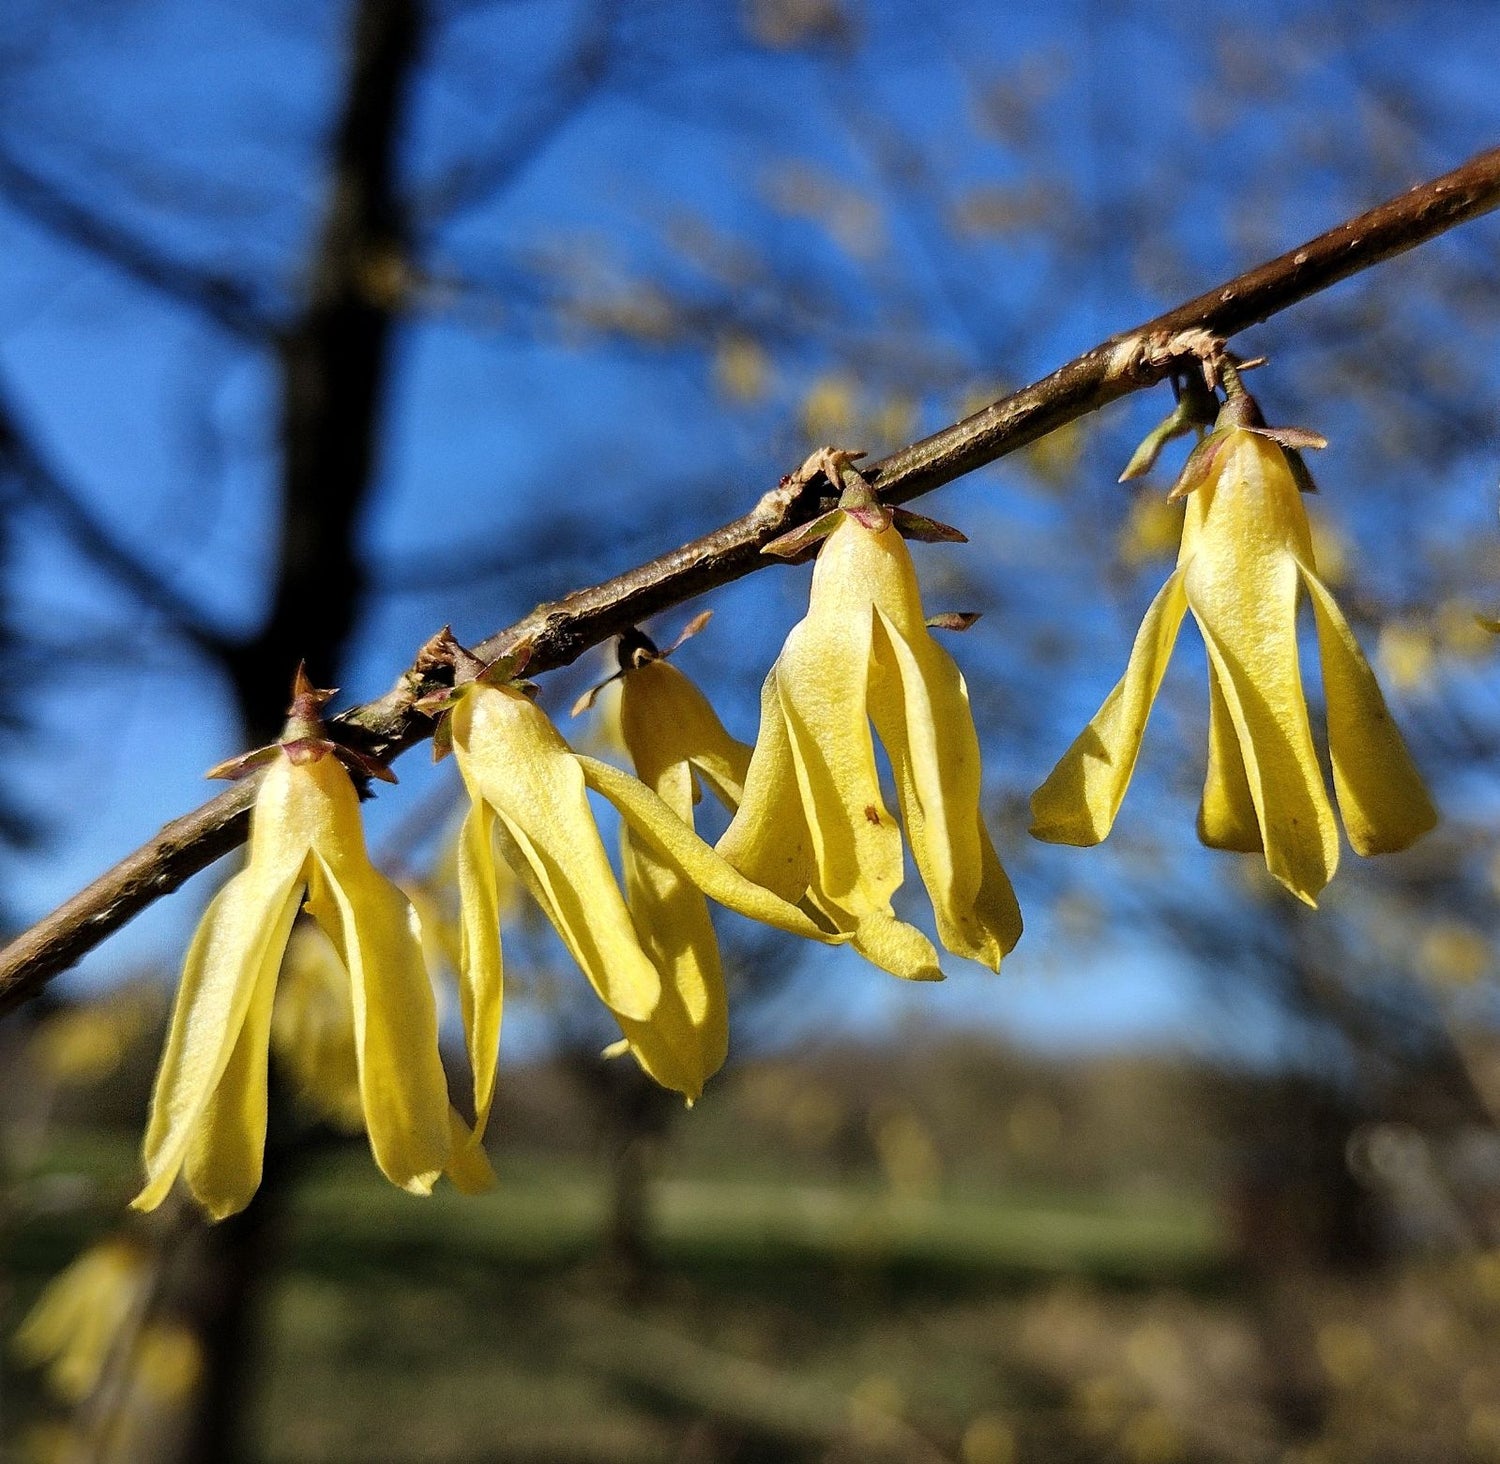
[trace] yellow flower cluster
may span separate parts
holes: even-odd
[[[437,755],[453,754],[470,802],[454,854],[459,910],[454,956],[472,1086],[472,1128],[450,1107],[420,918],[407,896],[373,867],[364,846],[354,774],[390,775],[331,740],[319,717],[326,696],[299,677],[284,738],[220,771],[261,770],[246,865],[208,906],[187,958],[146,1132],[143,1210],[160,1204],[179,1175],[214,1217],[242,1209],[259,1183],[267,1115],[268,1049],[275,1040],[305,1096],[340,1126],[365,1129],[378,1166],[396,1185],[425,1194],[443,1172],[468,1191],[492,1180],[482,1142],[495,1095],[503,1000],[502,915],[517,882],[543,912],[622,1034],[616,1049],[692,1103],[726,1057],[729,1035],[725,982],[708,901],[805,939],[848,945],[883,969],[912,980],[942,976],[934,941],[893,911],[908,851],[929,896],[938,943],[995,970],[1022,933],[1017,901],[981,817],[981,757],[963,676],[928,627],[964,628],[972,616],[925,617],[906,538],[961,539],[957,532],[879,502],[846,453],[825,450],[808,463],[839,491],[838,507],[768,549],[793,558],[817,549],[809,607],[765,680],[754,748],[731,738],[700,691],[639,631],[621,637],[615,721],[636,776],[571,749],[522,679],[526,650],[486,666],[448,639],[454,686],[418,704],[437,719]],[[1210,760],[1199,825],[1206,844],[1263,852],[1272,873],[1310,904],[1337,864],[1337,836],[1300,686],[1294,612],[1303,589],[1312,600],[1322,653],[1335,790],[1352,845],[1361,853],[1405,847],[1435,816],[1351,632],[1315,571],[1295,451],[1241,413],[1199,445],[1179,488],[1189,498],[1177,569],[1148,612],[1124,679],[1034,798],[1035,834],[1049,840],[1093,844],[1111,829],[1181,621],[1191,608],[1209,647]],[[716,847],[698,835],[694,812],[706,786],[731,817]],[[591,793],[620,815],[620,880],[593,816]],[[897,817],[881,787],[876,740],[891,770]]]

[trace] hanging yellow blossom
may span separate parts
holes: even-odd
[[[1338,859],[1337,829],[1313,741],[1300,677],[1295,614],[1302,589],[1312,601],[1321,656],[1335,790],[1351,845],[1361,855],[1404,849],[1435,824],[1436,815],[1357,641],[1317,572],[1301,491],[1312,486],[1296,450],[1322,441],[1297,429],[1266,429],[1250,399],[1232,378],[1229,399],[1214,431],[1191,455],[1173,495],[1188,498],[1177,567],[1146,613],[1124,677],[1033,798],[1034,835],[1053,842],[1089,845],[1108,835],[1133,771],[1147,720],[1185,612],[1191,608],[1208,650],[1210,695],[1208,772],[1199,816],[1199,835],[1208,846],[1264,854],[1270,873],[1310,906],[1335,872]]]
[[[303,920],[293,929],[282,964],[272,1012],[271,1047],[276,1059],[286,1067],[298,1098],[317,1116],[344,1133],[358,1134],[364,1131],[364,1112],[354,1032],[354,1004],[350,980],[336,949],[315,921]]]
[[[81,1403],[93,1393],[123,1332],[147,1303],[153,1266],[146,1249],[126,1238],[115,1236],[91,1246],[47,1284],[15,1334],[12,1346],[19,1360],[31,1367],[45,1367],[48,1385],[58,1398],[72,1406]]]
[[[219,1219],[245,1207],[260,1182],[267,1115],[268,1048],[277,974],[302,899],[339,954],[350,982],[355,1050],[365,1123],[376,1163],[392,1182],[414,1193],[427,1193],[449,1162],[462,1123],[451,1113],[438,1048],[434,1002],[411,907],[399,890],[372,867],[363,841],[358,796],[340,758],[357,758],[326,739],[318,711],[331,693],[315,692],[300,671],[284,740],[216,770],[234,773],[256,763],[264,766],[252,817],[247,864],[210,903],[189,950],[152,1101],[144,1148],[147,1183],[133,1205],[146,1211],[160,1205],[180,1172],[209,1215]]]
[[[744,874],[790,901],[805,900],[852,936],[854,947],[884,969],[911,979],[940,979],[937,951],[921,932],[894,917],[890,900],[903,878],[902,835],[881,793],[870,726],[878,734],[893,769],[903,827],[933,906],[939,938],[948,950],[996,969],[1021,934],[1020,909],[982,821],[980,754],[964,681],[953,660],[930,635],[903,535],[957,539],[957,532],[876,503],[868,484],[849,467],[851,454],[827,451],[810,460],[844,491],[839,508],[770,548],[796,555],[822,537],[807,616],[790,634],[763,688],[760,727],[739,810],[718,848]]]
[[[663,978],[662,1000],[648,1023],[620,1018],[625,1046],[655,1079],[695,1100],[707,1079],[722,1066],[728,1052],[728,1011],[718,944],[704,895],[679,867],[636,837],[628,822],[622,824],[620,838],[626,902],[644,946]],[[641,632],[634,630],[621,637],[615,724],[638,777],[690,828],[704,783],[733,814],[741,799],[751,749],[729,736],[703,694],[667,660],[677,646],[661,651]],[[677,645],[703,627],[712,612],[703,612],[686,628]],[[592,703],[597,687],[574,705],[575,714]]]
[[[707,846],[660,797],[636,779],[572,750],[516,677],[524,657],[509,657],[486,668],[455,646],[464,684],[425,703],[426,710],[447,712],[434,743],[438,756],[453,751],[472,801],[459,846],[462,929],[461,1004],[474,1076],[475,1136],[482,1134],[493,1099],[502,1008],[503,975],[495,845],[539,905],[607,1008],[623,1024],[653,1024],[662,1005],[663,979],[619,889],[589,806],[589,789],[612,802],[642,847],[716,901],[753,919],[808,938],[836,940],[800,911],[745,878]],[[655,1077],[690,1094],[694,1090],[692,1068],[665,1066]],[[681,939],[669,930],[657,937],[670,949]]]

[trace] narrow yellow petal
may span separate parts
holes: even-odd
[[[1403,850],[1436,825],[1437,814],[1426,788],[1389,713],[1376,680],[1336,602],[1317,576],[1304,565],[1300,571],[1314,605],[1327,707],[1330,752],[1337,800],[1351,845],[1361,856]]]
[[[800,902],[815,876],[812,846],[776,680],[774,667],[763,683],[759,731],[745,779],[743,796],[736,814],[716,847],[718,853],[750,880],[792,903]]]
[[[394,1185],[425,1195],[451,1159],[447,1085],[439,1054],[435,1003],[411,906],[396,886],[376,871],[352,841],[343,843],[336,866],[319,849],[307,906],[340,952],[350,976],[361,1087],[369,1142],[378,1167]]]
[[[165,1199],[183,1165],[193,1135],[230,1060],[253,997],[264,981],[274,982],[300,901],[305,851],[275,849],[282,862],[272,865],[263,856],[269,845],[252,845],[251,862],[212,899],[189,946],[174,1008],[171,1026],[157,1075],[143,1147],[147,1183],[131,1205],[140,1210],[153,1210]]]
[[[476,1195],[488,1192],[496,1186],[497,1179],[482,1141],[482,1135],[476,1130],[471,1130],[458,1113],[450,1107],[448,1115],[451,1146],[451,1157],[445,1172],[452,1183],[463,1194]]]
[[[1262,853],[1263,842],[1237,734],[1211,661],[1208,676],[1210,692],[1209,745],[1206,779],[1198,817],[1199,840],[1209,847],[1247,853]]]
[[[496,1084],[503,1009],[503,966],[498,887],[493,830],[495,815],[486,802],[474,802],[464,820],[456,846],[457,879],[460,897],[460,959],[458,965],[461,1014],[472,1073],[476,1139],[481,1139],[487,1127]]]
[[[1150,606],[1134,642],[1124,677],[1032,798],[1032,835],[1044,841],[1076,845],[1095,845],[1109,834],[1135,766],[1150,712],[1166,670],[1186,608],[1185,569],[1181,567],[1170,576]]]
[[[621,1023],[640,1065],[658,1082],[682,1092],[690,1102],[697,1100],[707,1079],[722,1066],[728,1052],[728,1009],[717,939],[703,894],[675,867],[639,841],[627,824],[620,833],[626,899],[646,949],[662,975],[662,998],[649,1023]]]
[[[184,1176],[196,1200],[214,1221],[221,1220],[246,1208],[261,1182],[268,1110],[268,1065],[271,1021],[278,971],[268,968],[259,977],[231,1057],[196,1127],[185,1159]]]
[[[1271,874],[1310,905],[1338,867],[1338,834],[1313,742],[1300,676],[1296,624],[1299,571],[1294,550],[1307,539],[1306,521],[1292,477],[1279,448],[1243,431],[1222,451],[1216,479],[1198,490],[1202,520],[1196,551],[1185,568],[1187,598],[1202,632],[1230,721],[1234,727]]]
[[[857,952],[879,968],[907,980],[936,981],[944,978],[935,948],[918,929],[886,912],[873,912],[862,919],[854,931],[852,945]]]
[[[660,975],[643,950],[589,808],[582,770],[565,742],[541,710],[515,690],[479,685],[464,694],[452,713],[453,747],[472,796],[483,799],[497,812],[503,847],[522,861],[515,871],[524,878],[603,1002],[616,1014],[641,1021],[650,1017],[661,998]]]
[[[1021,913],[982,823],[980,753],[964,680],[955,663],[919,623],[915,640],[909,640],[877,607],[870,705],[875,728],[890,758],[907,839],[932,902],[940,940],[948,950],[998,970],[1003,954],[1013,948],[1021,932]]]
[[[688,761],[732,813],[740,804],[752,750],[729,735],[703,693],[669,662],[657,660],[627,672],[622,679],[619,706],[620,730],[638,777],[665,797],[658,781],[667,770],[679,762]],[[681,817],[688,814],[669,799]]]
[[[658,796],[636,779],[607,764],[582,755],[574,755],[586,784],[607,798],[621,814],[635,836],[660,859],[680,871],[691,884],[718,903],[752,919],[805,938],[836,943],[842,938],[821,928],[804,911],[744,876],[694,833]]]

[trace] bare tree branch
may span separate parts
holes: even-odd
[[[941,486],[1131,392],[1157,384],[1194,357],[1213,338],[1226,338],[1364,269],[1408,250],[1500,205],[1500,149],[1494,149],[1132,330],[1117,334],[1033,384],[873,465],[867,472],[885,500],[900,503]],[[554,669],[637,621],[767,565],[762,546],[819,511],[818,490],[785,480],[744,517],[611,580],[542,606],[475,648],[488,659],[529,641],[532,673]],[[244,839],[256,781],[252,775],[173,824],[0,951],[0,1013],[38,993],[48,980],[145,907]],[[412,708],[418,696],[443,684],[452,671],[430,655],[419,656],[387,696],[345,712],[336,725],[348,740],[387,759],[431,735],[432,723]]]
[[[31,501],[43,508],[63,529],[72,543],[149,607],[161,613],[175,631],[211,654],[222,655],[231,642],[225,633],[212,625],[201,609],[172,588],[163,575],[127,548],[102,522],[36,447],[31,434],[19,423],[12,407],[0,394],[0,468],[8,467],[19,479]]]
[[[251,294],[239,281],[198,271],[183,262],[165,257],[121,226],[103,218],[71,196],[61,186],[7,153],[0,152],[0,198],[55,235],[113,266],[158,293],[191,307],[232,335],[249,340],[266,339],[272,332],[269,324],[258,311]]]

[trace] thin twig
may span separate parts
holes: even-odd
[[[1494,149],[1130,331],[1112,337],[1045,378],[870,466],[865,473],[886,501],[905,502],[979,468],[1124,395],[1154,385],[1213,345],[1328,287],[1500,206],[1500,149]],[[555,669],[626,627],[768,564],[761,547],[819,512],[817,487],[784,480],[744,517],[619,576],[540,607],[475,648],[487,660],[530,641],[529,673]],[[0,1014],[26,999],[130,918],[244,839],[255,788],[253,775],[178,820],[0,951]],[[412,708],[416,698],[442,684],[452,671],[429,653],[421,655],[383,698],[346,711],[336,722],[343,737],[384,759],[430,737],[433,723]]]

